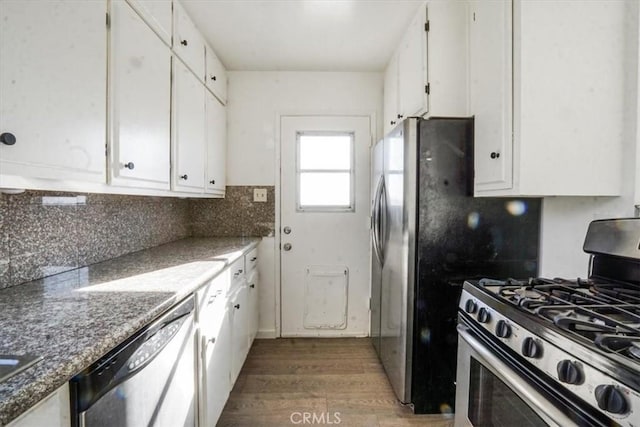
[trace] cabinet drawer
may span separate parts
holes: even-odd
[[[245,269],[247,274],[248,274],[253,270],[256,268],[258,260],[258,253],[257,248],[253,248],[246,256],[245,254]]]

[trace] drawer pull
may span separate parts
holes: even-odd
[[[240,309],[240,304],[235,304],[234,307],[236,309]]]
[[[257,257],[253,257],[249,260],[252,262],[256,261],[257,259]]]
[[[252,284],[248,287],[252,288],[255,288],[255,284]]]

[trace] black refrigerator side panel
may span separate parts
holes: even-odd
[[[473,198],[473,119],[432,119],[421,122],[419,146],[419,172],[417,250],[417,269],[414,308],[414,331],[412,369],[412,400],[416,413],[446,413],[454,411],[457,343],[456,323],[458,302],[463,281],[470,278],[491,277],[528,277],[537,275],[541,201],[537,199]]]

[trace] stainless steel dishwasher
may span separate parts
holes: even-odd
[[[72,426],[77,427],[161,427],[194,426],[196,421],[195,371],[194,298],[189,297],[79,374],[71,380]]]

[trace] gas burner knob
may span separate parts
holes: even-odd
[[[466,301],[465,307],[465,311],[470,314],[472,314],[476,312],[477,310],[477,305],[475,301],[470,299]]]
[[[505,321],[503,320],[499,320],[496,325],[495,332],[498,337],[503,338],[509,338],[511,335],[511,328],[509,324]]]
[[[522,344],[522,353],[525,357],[532,358],[540,358],[542,355],[542,344],[538,341],[530,337],[526,337]]]
[[[584,377],[581,369],[578,363],[567,360],[561,360],[557,365],[557,371],[559,380],[564,383],[577,385],[584,383]]]
[[[622,392],[613,385],[598,385],[595,390],[595,395],[599,408],[605,411],[616,414],[623,414],[627,412],[628,406],[627,402]]]
[[[487,323],[489,322],[491,317],[488,309],[484,307],[483,307],[479,310],[477,318],[480,323]]]

